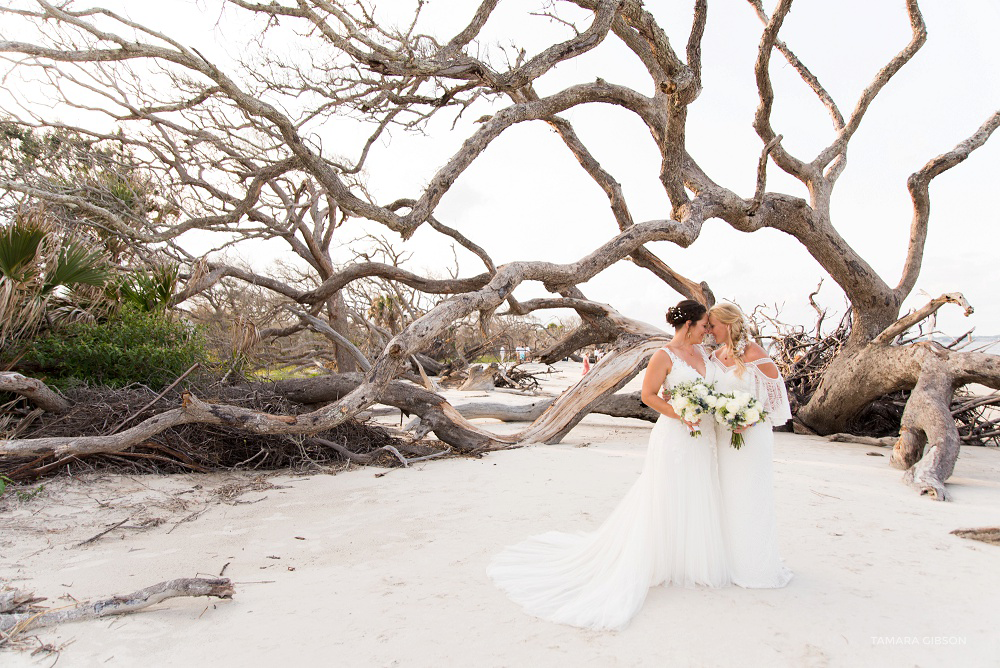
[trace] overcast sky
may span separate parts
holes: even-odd
[[[848,167],[835,189],[833,216],[839,231],[892,286],[899,282],[913,210],[905,186],[906,177],[974,132],[1000,104],[999,3],[982,0],[957,3],[938,0],[921,4],[930,37],[922,50],[878,97],[851,145]],[[489,249],[498,263],[522,258],[572,262],[614,234],[616,227],[603,192],[586,176],[549,126],[539,122],[517,126],[494,143],[442,201],[438,216]],[[1000,215],[991,198],[1000,169],[1000,137],[995,137],[966,162],[934,180],[932,187],[932,220],[922,273],[909,307],[946,291],[963,291],[977,311],[966,319],[957,307],[945,307],[938,326],[955,335],[975,326],[979,334],[1000,334],[1000,279],[996,270],[1000,245]],[[752,70],[762,27],[747,2],[711,2],[704,44],[704,91],[689,111],[689,151],[712,178],[746,196],[753,193],[760,142],[750,125],[758,100]],[[719,298],[732,298],[748,309],[760,303],[782,304],[789,321],[813,321],[805,298],[826,274],[795,239],[770,229],[747,235],[712,220],[692,247],[684,250],[665,242],[651,245],[669,264],[689,277],[708,281]],[[822,81],[847,116],[870,79],[911,38],[903,1],[856,0],[835,3],[799,1],[786,21],[781,35]],[[657,178],[660,159],[644,127],[631,114],[613,107],[595,105],[565,114],[600,161],[621,182],[636,220],[666,218],[670,208]],[[410,138],[397,133],[374,154],[369,170],[372,187],[389,197],[413,195],[468,135],[450,131],[450,122],[435,124],[426,138]],[[771,67],[777,93],[773,123],[788,149],[809,160],[833,138],[828,114],[782,58],[776,56]],[[664,308],[678,296],[647,272],[623,262],[582,287],[587,297],[612,304],[628,315],[661,325]],[[612,36],[598,48],[544,77],[537,86],[541,94],[600,76],[649,93],[650,82],[634,58]],[[545,19],[524,16],[531,3],[506,1],[482,35],[484,45],[507,45],[512,41],[536,50],[550,44],[557,28]],[[448,38],[465,22],[476,3],[469,2],[466,13],[455,11],[457,3],[431,0],[424,14],[426,32]],[[690,25],[689,2],[646,2],[681,49]],[[768,188],[806,197],[803,186],[770,164]],[[843,296],[828,276],[818,301],[842,312]],[[411,247],[441,247],[436,234],[428,228],[415,235]],[[518,290],[520,296],[534,296],[541,288],[529,284]],[[464,266],[478,272],[478,260],[466,255]]]
[[[940,1],[922,3],[930,39],[918,55],[878,97],[850,148],[848,168],[835,189],[833,216],[839,231],[891,285],[897,284],[904,259],[912,212],[905,177],[974,132],[1000,104],[1000,54],[995,36],[1000,29],[1000,4],[982,1],[956,3]],[[494,144],[442,202],[440,216],[488,247],[498,262],[520,258],[571,261],[591,250],[616,230],[604,195],[581,170],[554,133],[541,122],[520,126]],[[967,319],[956,308],[943,310],[940,328],[958,334],[974,326],[979,334],[1000,333],[1000,281],[996,269],[1000,244],[1000,214],[991,199],[1000,165],[1000,137],[996,137],[964,163],[936,179],[932,187],[932,220],[922,274],[909,305],[923,304],[925,292],[963,291],[978,311]],[[712,2],[704,45],[704,92],[689,110],[689,151],[712,178],[746,196],[753,193],[760,142],[751,126],[757,98],[752,69],[762,28],[747,2]],[[718,297],[734,299],[747,308],[759,303],[782,304],[789,320],[813,320],[805,297],[826,274],[794,238],[768,229],[747,236],[713,220],[689,250],[658,242],[651,247],[682,274],[709,282]],[[798,2],[780,34],[830,90],[846,116],[873,75],[910,39],[909,26],[903,2],[861,0],[853,2]],[[622,184],[637,221],[668,216],[669,206],[658,180],[659,157],[642,124],[621,109],[595,106],[566,113],[599,160]],[[773,123],[788,149],[808,160],[833,137],[827,113],[782,58],[776,56],[771,67],[777,92]],[[581,287],[590,298],[611,303],[630,316],[661,324],[663,309],[678,296],[643,270],[624,262]],[[432,136],[405,144],[414,154],[413,162],[397,162],[405,142],[396,136],[370,168],[373,185],[400,196],[409,182],[416,188],[430,176],[426,167],[444,162],[461,137]],[[540,93],[599,76],[649,92],[649,83],[636,61],[611,37],[601,47],[541,80]],[[484,39],[525,41],[552,30],[543,19],[500,20],[529,3],[510,2]],[[690,22],[687,2],[647,2],[678,47],[684,44]],[[453,28],[437,34],[449,35],[464,17],[444,9],[452,4],[431,1],[427,19],[435,28],[451,18]],[[806,197],[805,189],[770,164],[768,188]],[[818,300],[842,312],[843,296],[828,277]],[[413,240],[433,237],[429,229]]]
[[[890,285],[896,285],[904,260],[912,212],[905,177],[973,133],[1000,104],[1000,4],[995,0],[925,0],[920,4],[930,34],[927,44],[879,95],[851,144],[847,167],[834,192],[833,216],[838,230]],[[436,215],[486,248],[498,263],[519,259],[566,262],[581,258],[618,231],[604,193],[588,178],[547,124],[535,122],[514,127],[492,144],[444,198]],[[1000,137],[996,136],[968,160],[936,179],[931,187],[932,218],[922,273],[908,307],[946,291],[963,291],[977,312],[965,319],[957,307],[944,307],[938,327],[955,335],[975,326],[978,334],[1000,334],[999,278],[1000,210],[992,201],[1000,172]],[[713,179],[747,197],[753,194],[760,143],[751,125],[757,101],[753,67],[762,26],[744,0],[711,1],[704,43],[704,90],[689,112],[688,150]],[[810,323],[814,317],[805,298],[826,274],[795,239],[771,229],[743,235],[720,221],[710,221],[693,247],[684,250],[665,242],[650,245],[668,264],[690,278],[708,281],[718,298],[735,300],[747,309],[762,303],[783,305],[784,320]],[[911,37],[903,0],[798,0],[779,34],[831,92],[846,117],[873,76]],[[644,126],[629,113],[613,107],[594,105],[565,113],[602,165],[620,181],[636,221],[669,217],[669,204],[658,181],[659,157]],[[490,109],[474,109],[452,130],[450,117],[433,122],[423,137],[394,132],[374,147],[366,172],[370,188],[382,201],[415,196],[475,127],[470,122]],[[125,2],[127,14],[210,54],[239,53],[248,27],[227,13],[220,24],[214,3],[167,0],[157,3]],[[830,116],[777,53],[771,67],[776,90],[773,124],[787,150],[808,161],[833,138]],[[627,315],[663,326],[663,311],[679,297],[650,274],[628,263],[622,263],[581,287],[589,298],[611,304]],[[637,61],[611,36],[599,48],[556,69],[535,84],[541,95],[599,77],[649,93],[652,84]],[[533,52],[567,36],[565,27],[527,13],[545,2],[504,0],[480,38],[482,48],[494,51],[514,43]],[[428,0],[421,29],[446,41],[472,16],[478,1]],[[422,229],[405,245],[415,252],[410,269],[442,273],[442,258],[450,260],[449,244],[430,228]],[[646,0],[681,52],[690,26],[690,1]],[[354,155],[365,134],[346,125],[322,130],[324,146],[341,155]],[[406,24],[415,0],[378,0],[379,13],[391,22]],[[804,187],[769,164],[767,188],[805,197]],[[842,313],[843,294],[827,276],[818,301]],[[459,249],[463,275],[482,272],[480,260]],[[540,286],[526,284],[515,293],[522,298],[543,294]],[[301,43],[266,43],[276,51],[301,49]],[[359,231],[356,223],[343,232],[345,241]],[[586,16],[570,8],[562,13],[567,18]]]

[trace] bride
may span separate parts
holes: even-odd
[[[788,583],[793,575],[783,564],[778,553],[774,504],[772,456],[773,444],[772,426],[782,425],[791,418],[786,389],[777,368],[762,347],[750,341],[746,318],[738,307],[729,303],[719,303],[709,313],[711,333],[720,346],[712,355],[712,365],[716,367],[715,382],[717,392],[746,391],[761,402],[767,414],[766,419],[742,430],[745,444],[738,450],[728,446],[731,433],[721,425],[715,425],[718,442],[718,465],[723,507],[722,522],[733,584],[748,588],[780,588]]]
[[[503,550],[487,569],[492,580],[529,614],[551,621],[594,629],[622,629],[643,604],[649,587],[661,584],[723,586],[730,583],[722,526],[716,454],[716,431],[710,424],[702,428],[700,436],[692,437],[689,431],[698,425],[683,422],[668,404],[670,386],[702,378],[711,383],[717,369],[700,343],[706,334],[708,315],[703,304],[687,299],[668,310],[667,320],[677,332],[669,344],[653,354],[643,378],[642,401],[662,414],[651,431],[644,468],[637,481],[599,529],[589,533],[545,533]],[[660,396],[661,386],[667,398]]]

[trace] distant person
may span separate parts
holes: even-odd
[[[500,358],[500,362],[504,362],[506,358],[506,350],[504,346],[501,346],[499,350]]]
[[[589,354],[584,352],[583,357],[583,376],[590,372],[591,365],[590,367]]]

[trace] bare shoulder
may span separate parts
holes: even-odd
[[[655,393],[663,383],[667,375],[671,369],[671,360],[669,355],[663,350],[657,350],[651,358],[646,368],[643,379],[643,395]]]
[[[777,367],[769,357],[767,353],[762,347],[755,343],[751,343],[745,352],[744,359],[747,363],[763,361],[755,366],[758,370],[766,376],[772,379],[776,379],[780,377],[780,373]]]
[[[662,367],[666,369],[670,369],[672,365],[670,355],[662,348],[654,352],[649,363],[649,367]]]

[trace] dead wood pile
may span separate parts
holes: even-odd
[[[366,463],[391,466],[400,462],[385,446],[409,449],[387,430],[375,424],[350,420],[312,438],[293,435],[261,435],[218,425],[195,423],[173,427],[138,445],[118,453],[69,456],[12,457],[0,460],[0,473],[15,481],[30,480],[60,472],[73,473],[95,470],[123,473],[169,473],[232,470],[301,470],[342,463],[348,459],[343,450],[363,457],[373,455]],[[168,393],[156,402],[157,394],[143,385],[123,389],[83,388],[65,392],[73,407],[61,414],[33,411],[10,409],[8,415],[18,418],[8,420],[6,436],[31,437],[107,435],[132,426],[180,402],[180,389]],[[310,409],[258,386],[217,386],[195,390],[210,400],[276,414],[297,414]]]
[[[828,366],[846,343],[851,331],[851,314],[847,313],[832,332],[821,334],[823,311],[814,331],[809,332],[800,327],[789,326],[773,318],[764,317],[774,335],[757,337],[766,348],[785,379],[793,415],[810,400]],[[958,388],[952,397],[951,408],[963,444],[1000,446],[1000,391],[985,396],[974,394],[965,388]],[[903,413],[910,395],[910,391],[898,391],[878,398],[865,407],[851,422],[847,431],[854,435],[877,438],[898,436]],[[906,345],[926,336],[920,330],[914,337],[901,339],[900,344]],[[948,349],[960,347],[968,333],[945,345]]]

